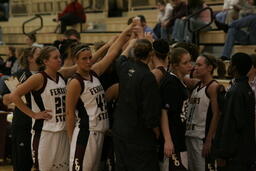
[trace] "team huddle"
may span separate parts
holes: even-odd
[[[23,70],[17,76],[21,83],[13,92],[4,96],[4,101],[7,105],[12,102],[16,105],[15,113],[23,113],[15,117],[26,117],[26,125],[32,124],[32,128],[17,127],[17,132],[20,131],[22,136],[27,138],[28,145],[31,137],[31,150],[34,169],[39,171],[96,171],[100,170],[104,138],[111,127],[113,139],[115,171],[153,171],[164,170],[159,163],[165,163],[168,159],[169,163],[167,170],[183,170],[200,171],[217,169],[216,158],[230,161],[223,168],[231,171],[234,164],[240,159],[241,155],[234,152],[233,148],[227,153],[223,152],[213,155],[212,151],[215,141],[223,144],[216,143],[216,148],[221,150],[227,147],[225,140],[218,131],[218,121],[222,120],[224,127],[226,127],[227,118],[219,119],[227,116],[225,112],[232,109],[227,105],[222,111],[219,105],[218,95],[219,89],[223,86],[213,78],[213,71],[218,65],[217,59],[209,55],[199,55],[193,67],[190,52],[181,46],[170,50],[168,43],[162,39],[154,41],[151,35],[143,33],[134,21],[116,38],[93,54],[87,44],[78,43],[73,46],[71,55],[76,63],[69,67],[62,67],[63,63],[58,49],[52,46],[41,48],[28,48],[23,60],[26,64]],[[118,78],[118,83],[110,86],[106,89],[101,77],[113,64]],[[232,64],[236,67],[238,76],[244,78],[251,67],[249,55],[242,54],[243,59],[248,59],[248,66],[243,61],[236,62],[236,55]],[[234,168],[245,169],[255,161],[255,138],[248,145],[251,149],[251,158],[240,163]],[[16,162],[32,163],[28,158],[30,157],[24,149],[16,154]],[[254,100],[248,108],[248,120],[255,118]],[[109,112],[108,101],[116,101],[114,112]],[[238,127],[243,130],[248,123],[245,119]],[[247,129],[255,137],[255,125]],[[24,164],[22,169],[30,171],[29,164]],[[99,51],[105,51],[104,56],[98,55]],[[237,64],[245,66],[240,70]],[[249,94],[250,98],[255,99],[253,94]],[[23,95],[26,99],[26,104],[22,99]],[[29,117],[33,119],[31,124],[29,121]],[[234,124],[234,131],[238,128]],[[26,80],[22,75],[26,74]],[[225,104],[229,102],[227,97]],[[221,154],[227,154],[224,158]],[[246,99],[246,95],[241,95]],[[109,121],[113,118],[113,123]],[[28,135],[32,132],[32,137]],[[35,53],[38,49],[39,53]]]

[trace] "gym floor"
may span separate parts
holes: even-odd
[[[13,171],[12,166],[10,165],[6,166],[0,166],[0,171]]]

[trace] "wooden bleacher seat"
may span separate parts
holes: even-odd
[[[205,0],[205,3],[208,5],[223,5],[224,4],[224,0]]]

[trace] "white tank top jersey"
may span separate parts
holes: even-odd
[[[89,124],[88,126],[90,131],[99,131],[104,132],[109,129],[109,119],[107,109],[107,104],[105,98],[105,93],[102,85],[97,77],[96,73],[92,72],[91,76],[91,80],[87,80],[77,73],[76,74],[75,78],[79,80],[80,84],[81,84],[82,90],[80,97],[83,107],[83,111],[85,112],[81,113],[81,109],[81,106],[77,107],[76,115],[78,119],[77,126],[81,126],[84,127],[84,125],[79,125],[82,124]],[[85,116],[81,117],[81,114],[83,115],[87,115],[89,120],[89,123],[83,122],[81,122],[81,118],[85,118],[83,117]]]
[[[206,92],[207,86],[201,87],[200,89],[199,84],[193,91],[189,100],[189,104],[187,116],[186,131],[186,136],[188,136],[202,139],[205,138],[206,121],[208,110],[210,103],[210,99],[207,97]]]
[[[58,73],[57,80],[55,81],[50,78],[45,72],[41,72],[44,78],[44,82],[41,90],[32,92],[32,111],[37,112],[45,110],[51,110],[50,114],[52,115],[52,119],[48,120],[34,120],[33,118],[33,129],[36,130],[40,130],[54,132],[62,131],[66,129],[66,125],[65,118],[66,117],[65,108],[66,85],[64,78]]]

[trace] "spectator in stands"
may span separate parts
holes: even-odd
[[[64,39],[70,39],[77,40],[79,43],[81,39],[80,33],[74,29],[69,29],[65,31],[64,34]]]
[[[130,17],[127,22],[128,25],[132,23],[132,22],[136,23],[136,27],[134,29],[136,30],[133,30],[133,34],[134,33],[136,38],[138,38],[139,35],[141,39],[143,36],[144,38],[144,33],[148,33],[152,34],[152,35],[156,40],[156,36],[155,36],[153,31],[152,28],[151,28],[148,26],[147,25],[145,17],[143,15],[139,15],[135,17]]]
[[[162,22],[161,31],[161,38],[162,38],[169,41],[170,42],[172,38],[171,36],[173,29],[174,24],[176,20],[176,19],[180,19],[188,15],[187,8],[187,3],[181,0],[172,0],[173,8],[171,15],[163,24]]]
[[[34,33],[28,33],[30,34],[26,34],[26,43],[30,46],[42,48],[44,46],[42,45],[37,43],[36,40],[37,42],[36,34]]]
[[[158,2],[158,6],[157,6],[159,10],[159,13],[157,17],[157,23],[153,30],[155,35],[156,35],[156,37],[160,39],[161,37],[161,28],[164,24],[170,17],[173,9],[172,5],[169,3],[164,2],[166,1],[161,0]]]
[[[175,22],[172,34],[172,38],[176,41],[181,42],[179,41],[192,42],[193,40],[193,33],[188,29],[189,25],[188,26],[188,21],[183,17],[184,18],[175,20]],[[210,10],[205,10],[201,12],[196,16],[191,18],[190,21],[190,27],[193,29],[195,29],[207,24],[211,21],[211,15]],[[193,14],[202,9],[208,6],[204,3],[204,1],[200,0],[188,0],[188,15]]]
[[[13,74],[17,72],[18,70],[22,69],[21,61],[20,60],[23,55],[24,51],[24,48],[17,48],[16,51],[16,58],[17,58],[14,63],[11,69],[11,74]]]
[[[223,51],[222,52],[221,59],[225,60],[229,60],[232,52],[233,46],[235,42],[242,44],[256,44],[256,0],[248,0],[248,6],[251,5],[251,8],[247,8],[247,10],[245,10],[239,11],[242,13],[239,15],[243,16],[245,15],[247,16],[243,17],[233,22],[232,23],[229,27],[229,28]],[[247,28],[247,31],[244,30],[244,28]],[[247,15],[246,14],[246,11],[248,12]]]
[[[234,16],[237,16],[239,11],[238,10],[238,9],[241,8],[242,3],[246,0],[224,0],[223,11],[220,12],[216,14],[215,19],[218,22],[226,24],[231,24],[231,22],[235,19],[233,18],[238,18]]]
[[[60,21],[61,23],[61,33],[64,33],[66,31],[66,27],[70,25],[74,25],[79,23],[83,23],[86,22],[86,17],[83,6],[77,1],[79,0],[71,0],[71,3],[68,4],[62,13],[58,14],[58,18],[53,20],[56,21]]]
[[[0,94],[2,94],[4,85],[5,84],[4,81],[5,80],[9,78],[11,74],[11,70],[17,58],[16,59],[15,53],[16,49],[13,47],[8,47],[8,57],[6,61],[5,61],[2,69],[1,70],[2,73],[0,73],[4,75],[0,77]]]
[[[0,0],[0,21],[8,21],[9,15],[9,0]]]
[[[249,84],[247,75],[252,66],[252,61],[249,55],[242,53],[237,53],[232,56],[231,61],[231,69],[235,79],[233,83],[228,91],[225,96],[224,105],[225,106],[221,116],[215,137],[213,150],[217,158],[220,159],[224,171],[244,171],[249,170],[250,166],[255,160],[256,156],[255,129],[255,96]]]
[[[15,55],[16,49],[15,47],[8,47],[8,56],[9,56],[5,62],[4,65],[4,70],[1,72],[5,75],[11,75],[11,69],[13,65],[17,58],[16,57],[16,53]]]
[[[141,18],[140,19],[140,21],[145,33],[153,33],[153,29],[147,25],[146,19],[144,15],[138,15],[137,17]]]

